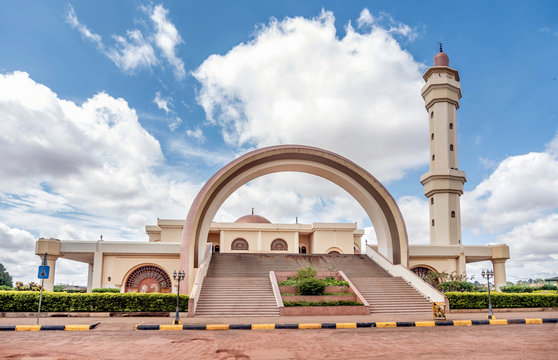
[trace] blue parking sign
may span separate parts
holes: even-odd
[[[49,277],[49,273],[50,267],[45,265],[40,265],[38,271],[38,278],[41,279],[48,279]]]

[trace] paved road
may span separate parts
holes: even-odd
[[[386,328],[319,330],[240,330],[216,331],[126,331],[100,327],[90,332],[4,332],[0,334],[0,359],[149,359],[154,358],[169,359],[353,359],[542,359],[557,359],[558,349],[558,323],[537,325],[518,325],[421,328]]]

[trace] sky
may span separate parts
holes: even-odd
[[[191,202],[207,179],[224,165],[250,150],[276,144],[302,144],[324,148],[351,159],[379,179],[395,198],[403,214],[411,244],[426,244],[429,240],[428,205],[418,178],[429,169],[428,120],[420,90],[424,83],[422,78],[441,42],[453,68],[459,70],[463,94],[457,114],[459,166],[468,176],[461,202],[464,244],[509,244],[512,258],[506,263],[508,281],[558,275],[558,23],[558,4],[554,1],[473,1],[443,5],[433,1],[154,1],[89,2],[81,1],[0,1],[0,11],[0,260],[15,280],[35,281],[40,260],[34,253],[34,242],[40,237],[79,240],[147,240],[144,227],[160,218],[185,219]],[[321,178],[298,173],[281,173],[257,178],[234,192],[216,214],[215,221],[233,221],[253,209],[275,223],[312,222],[357,222],[371,244],[375,239],[372,225],[359,204],[339,187]],[[59,258],[55,283],[86,284],[86,265]],[[468,275],[481,282],[480,273],[490,262],[467,264]]]

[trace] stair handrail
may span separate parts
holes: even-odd
[[[275,271],[270,271],[269,275],[274,295],[278,309],[279,309],[280,315],[282,315],[284,307],[284,305],[276,277]]]
[[[432,302],[441,302],[445,303],[447,311],[449,311],[449,299],[442,293],[406,267],[400,264],[394,265],[389,260],[369,246],[366,246],[366,255],[374,261],[378,265],[391,275],[395,277],[400,277]]]
[[[212,256],[213,243],[207,243],[206,249],[204,254],[204,258],[201,264],[198,269],[192,290],[188,302],[188,310],[187,317],[194,317],[201,290],[204,279],[207,274],[209,266]]]

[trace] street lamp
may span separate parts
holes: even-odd
[[[180,291],[180,283],[185,277],[185,272],[181,270],[177,273],[176,270],[173,273],[173,277],[177,282],[177,293],[176,312],[175,319],[173,323],[174,325],[178,325],[181,323],[179,317],[180,308],[179,310],[180,303],[180,297],[179,299]]]
[[[488,311],[489,311],[488,319],[493,319],[493,315],[491,301],[490,282],[490,278],[493,277],[494,277],[494,271],[489,269],[484,270],[483,268],[482,274],[481,272],[482,277],[487,279],[488,283],[488,291],[489,307]]]

